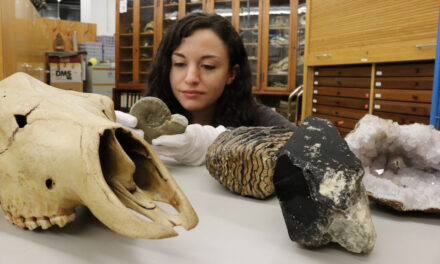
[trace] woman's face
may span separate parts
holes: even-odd
[[[217,99],[221,96],[226,85],[231,83],[235,76],[235,69],[229,70],[229,60],[226,44],[210,29],[198,29],[192,33],[189,37],[183,39],[180,45],[175,50],[172,55],[172,63],[170,75],[170,82],[172,89],[174,95],[183,107],[192,114],[201,113],[213,113]]]

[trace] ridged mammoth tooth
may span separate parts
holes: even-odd
[[[290,238],[305,246],[315,247],[324,245],[330,242],[336,242],[351,252],[360,253],[369,253],[373,248],[375,243],[376,235],[372,221],[366,192],[361,180],[364,173],[361,163],[350,150],[347,144],[333,125],[329,121],[310,116],[305,118],[301,124],[279,153],[273,180],[275,185],[275,191],[280,203]]]
[[[353,131],[345,137],[350,148],[362,162],[365,172],[364,183],[370,198],[394,209],[400,211],[415,211],[440,212],[440,168],[440,132],[432,126],[416,123],[408,125],[401,125],[391,120],[384,119],[371,115],[365,115],[358,123]]]
[[[274,193],[274,188],[272,180],[277,158],[277,151],[283,146],[293,133],[291,129],[276,127],[240,127],[230,131],[226,131],[219,135],[207,151],[206,160],[206,166],[210,174],[220,183],[232,192],[242,195],[262,199],[269,197]]]
[[[13,223],[23,228],[32,229],[40,227],[46,229],[54,225],[63,226],[75,219],[75,206],[84,205],[103,223],[111,229],[123,235],[142,238],[162,238],[178,235],[172,227],[181,225],[186,229],[191,229],[197,224],[198,219],[191,205],[165,167],[148,144],[128,129],[114,122],[115,118],[112,101],[104,96],[66,91],[51,87],[23,73],[18,73],[0,82],[0,204],[6,218]],[[176,209],[176,213],[167,212],[159,207],[158,202],[168,203]],[[143,215],[150,220],[141,219],[136,213]]]

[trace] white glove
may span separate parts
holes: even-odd
[[[214,141],[219,134],[227,130],[224,126],[219,126],[215,128],[212,126],[204,126],[197,124],[192,124],[187,126],[185,132],[181,134],[171,135],[164,135],[152,140],[152,146],[157,154],[170,157],[181,163],[186,165],[197,166],[204,164],[205,160],[205,156],[208,148]]]
[[[136,117],[130,114],[117,110],[115,110],[116,120],[116,122],[126,127],[131,130],[142,138],[144,138],[144,131],[141,129],[135,129],[136,126],[138,121]]]

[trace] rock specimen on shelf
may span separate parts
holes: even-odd
[[[182,226],[186,229],[191,229],[197,224],[198,219],[191,205],[163,164],[148,144],[130,130],[115,122],[115,114],[113,110],[113,102],[107,97],[95,94],[88,94],[58,89],[47,85],[23,73],[17,73],[0,82],[0,205],[7,219],[22,228],[33,229],[40,227],[45,230],[55,224],[62,227],[75,219],[75,206],[84,205],[104,224],[114,231],[126,236],[144,238],[163,238],[177,235],[174,226]],[[178,213],[173,215],[160,208],[158,202],[167,203],[175,208]],[[138,214],[145,216],[148,220],[140,218]]]
[[[391,120],[382,119],[372,115],[367,115],[357,123],[355,130],[346,136],[346,140],[351,150],[361,161],[364,167],[365,175],[363,182],[370,197],[399,211],[419,211],[440,212],[440,132],[432,126],[423,124],[399,125]]]
[[[363,171],[361,163],[349,149],[347,144],[333,125],[328,121],[313,117],[307,117],[280,151],[273,179],[277,196],[279,200],[290,238],[305,246],[315,247],[324,245],[330,242],[336,242],[349,251],[357,253],[366,253],[371,251],[374,247],[376,235],[372,221],[366,192],[362,182]]]
[[[138,101],[131,107],[130,114],[131,114],[137,117],[138,121],[137,128],[144,130],[144,138],[149,144],[154,139],[162,135],[170,135],[184,133],[189,121],[183,116],[179,114],[172,114],[166,104],[158,98],[154,97],[144,97]]]
[[[274,193],[274,188],[272,180],[277,157],[276,153],[286,142],[293,133],[291,129],[275,127],[240,127],[233,130],[224,132],[220,134],[208,149],[206,157],[206,167],[211,175],[228,189],[232,192],[245,196],[249,196],[260,199],[266,198]]]

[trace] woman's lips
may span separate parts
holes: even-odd
[[[187,98],[194,99],[192,98],[197,98],[203,94],[203,93],[195,91],[182,91],[183,95]]]

